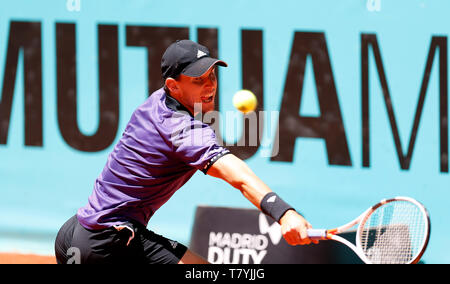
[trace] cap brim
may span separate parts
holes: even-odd
[[[206,73],[212,66],[217,65],[225,67],[229,66],[225,62],[214,58],[208,57],[204,57],[186,67],[181,73],[182,74],[186,76],[193,77],[199,77]]]

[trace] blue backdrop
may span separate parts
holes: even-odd
[[[245,31],[253,32],[261,41],[261,68],[262,79],[264,110],[270,113],[264,124],[263,144],[246,162],[269,186],[302,212],[315,227],[331,227],[345,223],[382,198],[404,195],[418,199],[428,208],[432,222],[432,233],[428,249],[423,258],[426,263],[450,263],[447,245],[450,230],[448,224],[450,194],[448,166],[447,38],[450,31],[447,13],[450,3],[443,0],[371,0],[311,1],[285,0],[275,3],[269,0],[190,1],[48,0],[42,1],[18,0],[0,2],[0,86],[2,86],[0,116],[0,249],[53,254],[53,240],[60,225],[86,203],[94,182],[134,110],[147,97],[153,72],[159,72],[159,64],[151,64],[151,44],[147,51],[142,42],[132,40],[134,30],[144,27],[177,28],[187,32],[191,39],[197,40],[205,29],[216,32],[218,56],[229,63],[229,67],[220,71],[220,112],[234,111],[230,97],[246,85],[243,63],[248,58],[243,50],[249,40]],[[60,39],[63,34],[68,38],[75,35],[76,89],[67,88],[66,102],[76,97],[76,124],[84,137],[95,134],[100,125],[99,75],[100,49],[117,46],[117,60],[107,52],[105,66],[117,66],[117,73],[112,72],[117,88],[118,102],[117,131],[113,126],[103,148],[88,151],[64,136],[66,107],[58,104],[58,90],[63,93],[62,81],[73,64],[57,60],[71,44]],[[197,173],[150,221],[149,227],[155,231],[188,244],[196,206],[203,204],[215,206],[252,207],[239,192],[222,181]],[[341,143],[325,133],[308,135],[297,132],[295,123],[279,129],[280,144],[284,154],[276,159],[266,154],[275,148],[277,124],[283,114],[285,126],[292,117],[317,119],[328,129],[337,122]],[[229,141],[239,138],[240,128],[235,131],[222,130],[222,136]],[[114,40],[101,43],[99,37],[103,31],[106,39],[111,32]],[[152,41],[165,42],[164,34]]]

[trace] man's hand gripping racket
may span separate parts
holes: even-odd
[[[381,201],[367,210],[357,218],[351,222],[340,227],[331,230],[319,229],[308,229],[307,233],[310,239],[315,240],[332,240],[340,242],[346,245],[354,251],[365,263],[372,264],[413,264],[418,262],[422,256],[427,246],[430,232],[430,221],[428,213],[424,206],[414,199],[407,197],[395,197],[397,198],[387,199]],[[347,231],[359,223],[356,233],[356,245],[355,245],[337,234]]]

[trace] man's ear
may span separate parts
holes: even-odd
[[[168,88],[171,94],[178,94],[179,90],[178,84],[175,79],[169,77],[169,78],[166,79],[165,82],[166,87]]]

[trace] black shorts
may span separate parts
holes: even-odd
[[[72,216],[61,228],[57,235],[55,243],[55,253],[58,264],[66,264],[79,263],[83,264],[94,263],[116,263],[163,264],[176,264],[183,256],[188,248],[181,244],[154,233],[140,224],[128,222],[120,229],[113,227],[101,230],[89,230],[80,225],[76,216]]]

